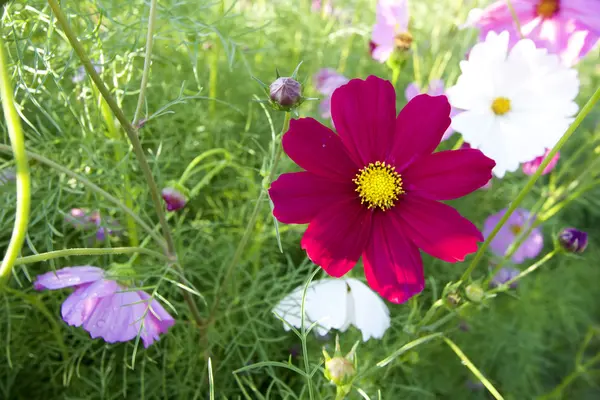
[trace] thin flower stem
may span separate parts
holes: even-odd
[[[143,72],[138,100],[133,120],[133,126],[138,126],[140,114],[142,110],[145,100],[145,95],[148,82],[151,63],[151,58],[153,43],[155,23],[156,18],[157,0],[151,0],[150,6],[148,26],[145,55]]]
[[[559,252],[556,249],[546,254],[542,259],[541,259],[520,273],[520,274],[494,289],[488,292],[489,294],[493,294],[507,290],[504,288],[510,287],[510,285],[520,280],[536,270],[555,256]]]
[[[269,173],[263,182],[260,193],[241,240],[238,245],[230,262],[226,268],[224,276],[217,290],[215,301],[210,313],[209,321],[213,320],[221,298],[220,293],[222,289],[228,281],[232,272],[239,262],[254,228],[257,219],[267,192],[268,187],[276,175],[277,167],[282,154],[281,137],[289,128],[291,117],[291,113],[286,111],[281,132],[278,140],[275,144],[276,150]]]
[[[469,266],[460,278],[461,281],[465,281],[471,274],[483,257],[491,242],[513,213],[518,207],[532,189],[539,177],[555,155],[564,145],[569,139],[584,119],[592,110],[597,102],[600,98],[600,87],[598,87],[595,92],[581,110],[573,122],[558,142],[546,156],[541,164],[537,169],[525,186],[510,205],[507,211],[484,242],[477,253]]]
[[[80,59],[84,67],[105,100],[123,127],[131,143],[143,174],[147,182],[157,215],[160,223],[167,247],[167,256],[176,258],[174,242],[168,225],[165,217],[164,206],[161,201],[160,193],[155,181],[150,167],[146,158],[136,130],[129,121],[94,68],[82,45],[78,40],[74,32],[70,26],[65,15],[58,4],[56,0],[47,0],[54,13],[57,20],[69,42]]]
[[[13,96],[13,90],[9,75],[4,41],[0,31],[0,94],[2,105],[16,166],[16,184],[17,200],[15,221],[11,237],[4,257],[0,266],[0,284],[4,285],[9,278],[14,264],[23,245],[26,235],[30,209],[30,177],[27,154],[25,148],[25,140],[20,119],[17,113]]]
[[[145,222],[131,209],[126,206],[118,199],[96,185],[86,178],[55,162],[45,157],[27,150],[26,154],[30,158],[46,165],[68,176],[77,180],[89,189],[113,203],[129,216],[132,218],[166,251],[166,245],[164,239]],[[10,153],[11,149],[9,146],[0,144],[0,152]]]
[[[164,254],[150,250],[138,247],[117,247],[115,248],[74,248],[52,251],[19,258],[15,261],[15,265],[20,265],[46,261],[53,259],[62,257],[75,256],[111,255],[137,253],[145,254],[162,260],[167,259]]]
[[[519,37],[523,40],[524,36],[521,29],[521,25],[511,0],[506,0],[508,8],[515,23]]]
[[[537,398],[537,400],[558,399],[565,398],[562,395],[563,391],[576,379],[583,374],[586,373],[589,368],[593,366],[600,361],[600,352],[583,364],[584,365],[576,365],[576,368],[557,386],[551,392]]]

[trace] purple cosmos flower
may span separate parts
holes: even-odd
[[[185,195],[178,190],[172,187],[168,187],[163,189],[161,193],[162,197],[166,204],[167,211],[174,211],[178,210],[182,208],[186,205],[187,201]]]
[[[84,67],[82,64],[77,70],[77,71],[72,78],[72,82],[75,83],[79,83],[83,81],[86,77],[86,72]],[[98,73],[102,73],[102,68],[99,64],[93,63],[95,71]]]
[[[567,252],[582,253],[587,246],[588,242],[588,236],[586,232],[573,228],[566,228],[559,234],[559,243]]]
[[[322,118],[331,118],[331,97],[334,91],[339,87],[349,82],[349,79],[330,68],[323,68],[316,73],[313,78],[315,83],[315,89],[325,96],[326,96],[321,102],[319,107]]]
[[[537,157],[533,160],[522,164],[522,171],[527,175],[533,175],[537,170],[543,161],[550,151],[550,149],[547,149],[544,155]],[[560,157],[560,152],[557,152],[550,162],[543,171],[541,175],[545,175],[552,171],[557,164]]]
[[[505,283],[514,278],[520,274],[520,270],[514,268],[504,267],[499,270],[494,276],[490,282],[490,287],[497,287]],[[510,288],[514,289],[518,286],[518,282],[514,282],[510,284]]]
[[[431,96],[439,96],[445,94],[445,89],[443,80],[432,80],[429,85],[426,91],[421,91],[415,82],[408,85],[405,91],[405,96],[408,102],[415,97],[420,94],[425,93],[429,94]],[[441,140],[445,140],[451,137],[454,131],[451,127],[448,127],[443,136]],[[451,109],[450,116],[451,120],[455,116],[461,112],[461,111],[453,107]]]
[[[490,247],[493,253],[502,258],[512,243],[516,241],[528,228],[530,223],[530,212],[524,209],[517,209],[510,217],[491,242]],[[534,228],[518,249],[514,253],[511,258],[514,263],[519,264],[530,258],[535,258],[541,251],[543,247],[543,236],[540,228]],[[508,209],[504,209],[499,212],[488,217],[484,223],[483,234],[486,239],[488,237],[496,225]]]
[[[558,54],[566,65],[572,65],[594,48],[600,37],[600,1],[596,0],[511,0],[521,27],[521,32],[525,38],[532,39],[538,48],[546,48],[552,53]],[[480,37],[483,41],[489,31],[500,32],[506,30],[510,32],[510,46],[514,45],[520,38],[510,9],[506,0],[498,0],[483,10],[475,9],[471,11],[466,25],[481,28]]]
[[[106,235],[114,235],[119,233],[120,229],[118,222],[111,218],[103,220],[99,211],[97,210],[90,211],[78,208],[74,208],[65,216],[65,220],[71,225],[77,229],[87,231],[96,230],[96,241],[103,241],[106,239]]]
[[[69,267],[39,275],[34,282],[34,289],[39,290],[48,289],[53,290],[68,287],[74,287],[75,291],[62,303],[61,312],[63,320],[71,326],[81,326],[90,333],[92,338],[102,337],[108,343],[132,341],[139,333],[145,348],[151,345],[155,340],[159,340],[159,335],[166,332],[176,322],[160,304],[144,291],[138,290],[128,291],[126,287],[113,280],[106,279],[104,270],[91,266],[79,266]]]
[[[412,42],[412,37],[408,31],[409,15],[408,4],[408,0],[379,0],[377,5],[376,22],[373,28],[372,37],[370,44],[371,54],[374,59],[382,63],[387,61],[396,49],[407,50]]]
[[[16,173],[14,169],[10,168],[0,171],[0,186],[6,185],[7,183],[12,182],[16,180]]]

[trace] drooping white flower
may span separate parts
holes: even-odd
[[[571,123],[578,107],[574,101],[579,89],[577,71],[562,65],[556,55],[548,54],[546,49],[539,48],[529,39],[520,40],[509,50],[509,35],[506,31],[499,34],[490,31],[485,41],[474,45],[467,60],[460,63],[462,73],[455,85],[447,90],[447,95],[452,106],[466,111],[452,118],[452,128],[462,133],[465,141],[495,161],[496,165],[493,171],[496,176],[503,177],[506,172],[516,171],[520,164],[536,158],[555,145]]]
[[[363,283],[357,279],[349,278],[341,279],[324,279],[311,282],[306,292],[305,307],[305,328],[317,322],[315,329],[319,335],[324,335],[332,329],[344,331],[353,325],[360,330],[364,341],[368,341],[371,337],[379,339],[390,326],[389,310],[383,300]],[[301,307],[304,284],[294,290],[277,304],[273,311],[291,325],[297,328],[301,328]],[[285,330],[291,330],[288,325],[284,324]]]

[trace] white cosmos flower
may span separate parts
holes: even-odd
[[[353,325],[361,331],[364,341],[368,341],[371,337],[379,339],[390,326],[389,310],[383,300],[363,283],[356,279],[348,278],[340,279],[324,279],[311,282],[306,292],[305,307],[305,328],[317,321],[315,329],[319,335],[324,335],[332,329],[343,331],[347,330],[349,326]],[[279,302],[273,311],[291,325],[297,328],[301,328],[301,305],[304,285],[296,289]],[[285,330],[291,330],[288,325],[284,324]]]
[[[496,165],[493,171],[496,176],[501,177],[508,171],[516,171],[520,164],[534,159],[556,144],[573,120],[572,116],[577,112],[578,106],[574,101],[579,89],[577,71],[562,65],[556,55],[548,54],[546,49],[538,49],[530,39],[522,39],[509,51],[509,35],[506,31],[499,34],[490,31],[485,40],[473,46],[467,61],[461,61],[460,67],[462,72],[456,85],[446,90],[451,106],[465,111],[452,118],[452,128],[462,133],[465,141],[495,161]]]

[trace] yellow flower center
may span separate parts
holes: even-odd
[[[510,228],[511,231],[515,236],[520,234],[522,231],[522,226],[515,224],[513,225],[511,225]]]
[[[408,32],[402,32],[404,33],[400,33],[395,36],[395,45],[397,49],[403,50],[405,51],[410,49],[413,40],[413,36]]]
[[[361,204],[367,204],[369,209],[375,208],[379,208],[384,211],[394,206],[398,196],[404,193],[403,188],[403,182],[400,174],[395,171],[395,167],[384,162],[377,161],[366,166],[358,171],[353,181],[356,185],[356,192],[358,192],[361,198]]]
[[[505,114],[509,111],[511,110],[511,103],[509,99],[504,97],[497,97],[493,102],[491,107],[493,112],[497,115],[501,115]]]
[[[559,7],[559,0],[541,0],[537,6],[536,10],[538,15],[544,18],[550,18],[558,11]]]

